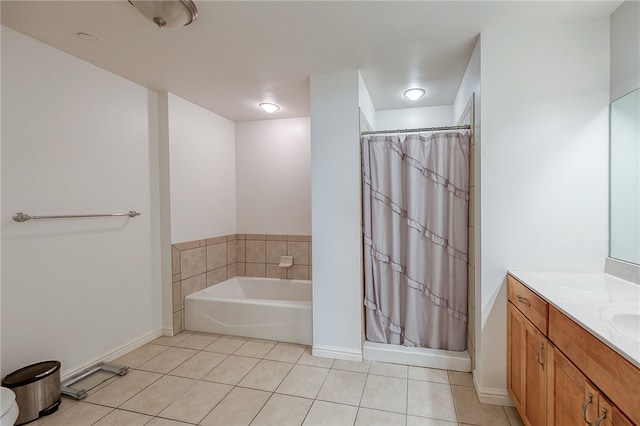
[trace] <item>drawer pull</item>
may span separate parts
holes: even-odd
[[[588,406],[592,403],[593,396],[590,392],[588,395],[588,396],[583,405],[582,412],[583,418],[586,424],[591,425],[591,423],[587,420],[586,415],[587,410]]]
[[[527,306],[531,306],[529,301],[525,298],[519,295],[516,296],[516,297],[518,301],[519,302]]]
[[[597,418],[596,422],[596,426],[600,426],[601,422],[606,419],[607,412],[606,408],[602,408],[601,411],[601,415]]]
[[[540,368],[543,372],[544,370],[544,362],[542,361],[540,356],[542,351],[544,348],[544,342],[541,342],[539,347],[536,353],[536,357],[538,364],[539,362]]]

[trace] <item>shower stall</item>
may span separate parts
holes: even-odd
[[[463,371],[471,371],[471,363],[467,348],[468,299],[469,225],[471,125],[376,132],[366,131],[361,133],[363,237],[364,270],[365,343],[363,350],[365,359]]]

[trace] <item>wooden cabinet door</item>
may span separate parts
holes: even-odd
[[[551,347],[545,336],[516,308],[510,302],[508,318],[508,388],[513,401],[525,424],[533,426],[545,426],[547,422],[547,378]]]
[[[598,416],[598,403],[599,395],[590,385],[583,374],[560,352],[556,349],[553,356],[553,370],[554,370],[551,396],[553,400],[548,402],[553,404],[551,424],[567,426],[585,426],[585,424],[593,425],[595,420]]]

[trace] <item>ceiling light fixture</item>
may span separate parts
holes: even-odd
[[[278,105],[270,103],[260,103],[259,106],[262,109],[266,112],[268,113],[272,113],[279,110],[280,108]]]
[[[179,27],[188,25],[195,21],[198,15],[198,11],[195,3],[191,0],[129,0],[129,3],[133,6],[144,16],[149,20],[155,23],[159,28],[170,27]]]
[[[419,99],[420,98],[425,94],[425,90],[420,88],[412,88],[410,89],[409,89],[404,92],[404,96],[410,100],[414,101]]]

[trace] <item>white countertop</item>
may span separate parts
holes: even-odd
[[[635,365],[640,369],[640,326],[635,316],[640,314],[640,286],[604,273],[575,273],[553,272],[509,271],[509,273],[525,284],[532,290],[560,311],[575,321],[604,343]]]

